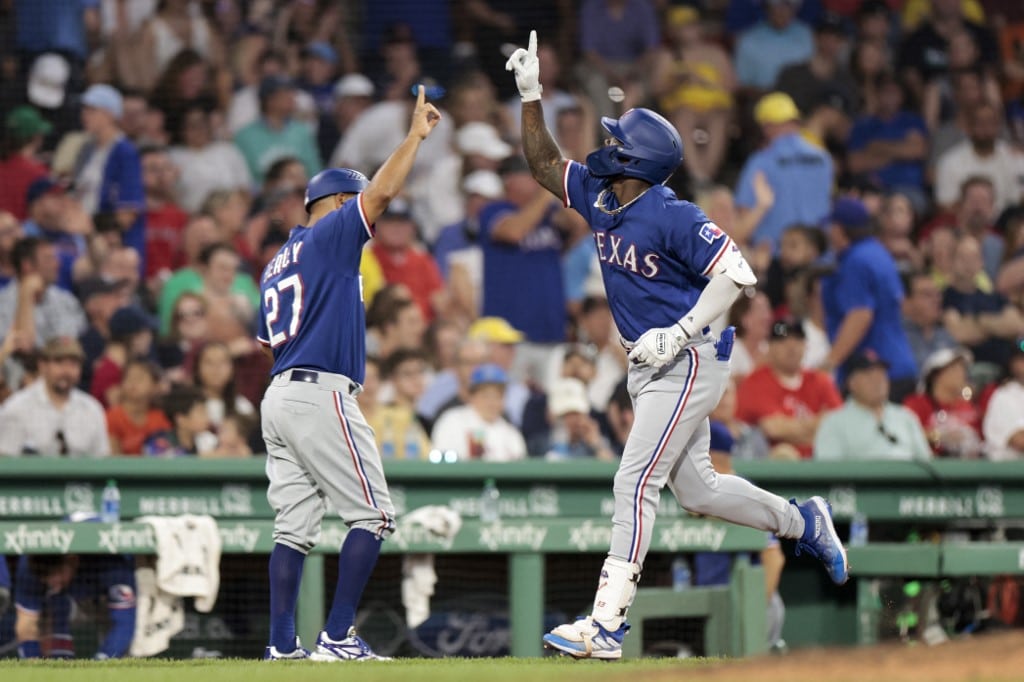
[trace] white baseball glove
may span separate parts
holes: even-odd
[[[659,368],[671,362],[690,338],[677,323],[668,328],[653,328],[644,333],[638,340],[628,356],[631,361],[638,364],[644,364]]]
[[[527,49],[520,48],[516,49],[509,58],[506,64],[506,70],[514,72],[517,87],[523,102],[537,101],[541,99],[542,87],[539,81],[539,61],[537,57],[537,35],[535,30],[531,30]]]

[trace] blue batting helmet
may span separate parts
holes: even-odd
[[[304,204],[307,213],[313,203],[324,197],[342,193],[359,193],[365,190],[369,182],[368,178],[359,171],[343,168],[331,168],[322,171],[316,175],[308,182],[305,194]]]
[[[656,185],[665,183],[683,160],[683,145],[680,137],[674,126],[662,116],[646,108],[635,108],[627,111],[618,119],[602,117],[601,124],[620,144],[603,146],[587,156],[586,164],[591,173],[599,177],[610,177],[620,175],[641,179]]]

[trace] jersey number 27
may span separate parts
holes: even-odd
[[[264,292],[264,302],[266,309],[266,323],[270,347],[277,347],[297,334],[299,328],[303,303],[303,288],[302,281],[299,275],[295,274],[282,278],[274,288],[267,288]],[[281,311],[281,300],[289,289],[293,291],[290,319],[286,327],[278,331],[274,329],[279,320]]]

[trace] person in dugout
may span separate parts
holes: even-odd
[[[98,660],[121,657],[127,654],[134,634],[136,611],[134,560],[132,556],[52,555],[22,556],[17,560],[14,583],[14,600],[16,611],[15,631],[18,642],[19,658],[75,658],[71,625],[73,607],[84,602],[105,603],[109,614],[109,629],[93,657]]]

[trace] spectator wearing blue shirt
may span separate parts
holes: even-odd
[[[809,61],[814,51],[814,41],[812,32],[808,25],[796,18],[796,12],[802,0],[765,0],[765,18],[741,35],[736,45],[736,73],[738,83],[742,86],[759,91],[766,91],[772,87],[783,68],[791,64]]]
[[[450,281],[452,255],[469,249],[478,248],[477,243],[480,230],[480,216],[484,207],[491,203],[502,199],[504,195],[504,187],[500,178],[495,172],[488,170],[475,170],[467,175],[462,182],[462,190],[465,196],[465,219],[442,228],[433,245],[432,252],[444,279]]]
[[[483,254],[483,316],[502,318],[526,335],[526,341],[517,352],[517,366],[539,383],[543,383],[549,350],[564,340],[566,331],[566,312],[561,257],[563,241],[559,227],[566,218],[565,210],[533,180],[524,158],[515,156],[502,161],[499,171],[505,186],[505,200],[492,203],[483,209],[480,216],[480,243]]]
[[[765,13],[763,0],[729,0],[724,19],[725,31],[731,35],[736,35],[752,27],[764,19]],[[816,25],[824,10],[821,0],[804,0],[798,3],[798,18],[809,25]]]
[[[68,211],[69,207],[64,186],[47,177],[42,177],[33,182],[29,187],[26,196],[28,220],[22,225],[26,236],[39,238],[54,245],[60,264],[57,285],[67,291],[73,292],[72,271],[76,260],[87,253],[86,241],[82,232],[91,225],[86,218],[85,222],[72,220]]]
[[[875,83],[878,105],[876,114],[863,116],[856,120],[847,142],[849,171],[855,174],[870,174],[876,177],[886,189],[907,194],[918,210],[928,204],[924,192],[924,163],[928,154],[928,131],[923,118],[916,113],[904,110],[905,96],[903,86],[893,73],[880,74]]]
[[[799,122],[800,114],[789,95],[778,91],[762,97],[754,109],[754,118],[761,127],[768,142],[767,146],[750,157],[743,168],[737,185],[735,201],[741,224],[745,215],[758,207],[755,177],[761,171],[774,194],[774,202],[754,229],[752,240],[755,245],[767,244],[776,252],[783,231],[793,224],[818,225],[828,216],[834,173],[832,159],[826,151],[808,142],[800,133]]]
[[[122,234],[122,242],[140,254],[140,274],[145,273],[145,202],[140,158],[136,146],[124,135],[119,125],[123,112],[123,98],[118,90],[106,84],[98,84],[89,87],[82,96],[82,124],[90,138],[79,157],[76,168],[75,190],[87,215],[104,214],[113,216]]]
[[[14,7],[16,46],[21,53],[29,57],[46,52],[57,52],[70,59],[74,65],[83,66],[88,55],[88,31],[99,27],[99,10],[100,0],[16,0]],[[23,61],[29,64],[33,61],[29,58]]]
[[[1008,365],[1014,342],[1024,336],[1024,314],[1012,303],[999,293],[982,291],[978,284],[979,275],[983,272],[983,259],[981,246],[977,238],[969,234],[962,234],[956,242],[949,283],[942,294],[943,323],[957,342],[968,347],[977,363],[987,363],[1000,371]]]
[[[302,55],[301,77],[297,85],[312,97],[316,107],[318,118],[323,119],[328,118],[333,114],[334,104],[335,73],[338,63],[338,55],[331,45],[322,41],[314,41],[305,46]]]
[[[654,57],[661,40],[661,34],[656,12],[651,0],[584,0],[580,5],[579,20],[580,51],[583,57],[576,73],[600,116],[617,116],[616,104],[609,98],[609,86],[621,87],[625,94],[621,104],[624,110],[642,102],[648,93],[648,80],[652,71]]]
[[[918,369],[902,323],[901,308],[904,295],[902,283],[894,260],[878,239],[874,236],[871,218],[865,205],[858,199],[841,198],[836,201],[830,217],[829,237],[837,259],[837,270],[822,282],[822,296],[825,312],[826,329],[832,346],[822,368],[829,370],[841,368],[847,359],[856,353],[871,350],[886,363],[891,384],[890,397],[894,402],[899,402],[916,388]],[[840,369],[838,383],[843,384],[845,372]]]

